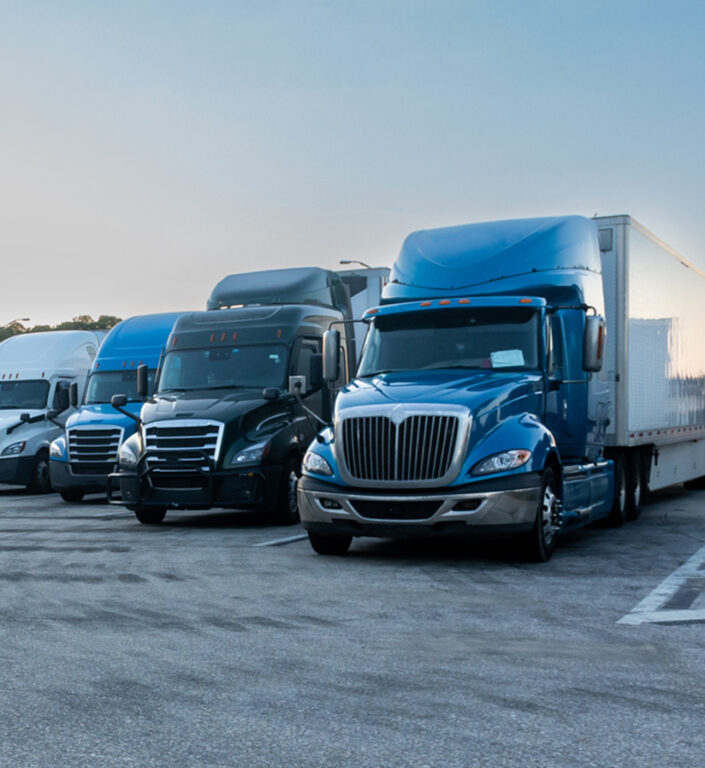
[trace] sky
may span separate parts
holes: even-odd
[[[335,269],[340,259],[360,259],[375,266],[391,265],[406,234],[417,229],[505,218],[629,213],[696,264],[705,267],[705,54],[705,4],[692,2],[532,0],[355,0],[343,1],[89,0],[0,0],[0,259],[3,288],[0,325],[22,316],[34,323],[56,323],[80,314],[117,316],[204,308],[213,285],[227,273],[310,264]]]

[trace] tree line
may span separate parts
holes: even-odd
[[[89,315],[80,315],[73,318],[69,321],[65,321],[54,325],[35,325],[30,327],[26,326],[20,321],[15,321],[1,328],[0,329],[0,342],[12,336],[20,334],[62,330],[108,330],[120,322],[122,318],[108,315],[101,315],[96,319]]]

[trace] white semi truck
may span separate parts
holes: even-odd
[[[23,485],[37,492],[50,491],[49,458],[49,445],[62,431],[61,416],[69,407],[69,389],[74,385],[80,402],[88,374],[99,349],[104,333],[89,331],[54,331],[14,336],[0,343],[0,483]]]

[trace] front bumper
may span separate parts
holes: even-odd
[[[101,473],[83,473],[75,474],[70,463],[63,461],[50,460],[50,469],[51,483],[54,490],[59,491],[74,489],[82,490],[87,493],[104,493],[107,487],[108,475],[113,467],[106,467],[105,471]]]
[[[301,478],[298,484],[298,500],[302,526],[308,530],[326,535],[343,535],[400,538],[434,536],[473,537],[511,535],[531,530],[535,523],[540,495],[540,475],[533,473],[523,473],[518,476],[474,483],[463,486],[429,491],[401,491],[394,492],[347,488],[306,477]]]
[[[153,468],[139,472],[119,471],[108,476],[108,499],[110,503],[124,505],[131,509],[138,507],[165,507],[175,509],[206,509],[215,508],[248,509],[269,509],[274,507],[278,494],[283,467],[274,465],[237,471],[181,472],[155,472]],[[113,494],[117,487],[120,491],[121,499],[115,499]]]
[[[23,485],[27,485],[31,482],[33,473],[35,458],[34,456],[15,456],[0,458],[0,483]]]

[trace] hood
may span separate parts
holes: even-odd
[[[28,409],[24,408],[22,409],[0,410],[0,434],[7,435],[7,429],[14,426],[20,422],[20,415],[27,412],[31,417],[40,416],[45,413],[45,409]],[[21,427],[11,434],[14,436],[15,432],[21,432]]]
[[[336,412],[352,407],[382,404],[411,403],[428,403],[466,406],[477,417],[496,409],[506,403],[535,393],[542,386],[543,378],[540,373],[483,371],[436,370],[432,371],[414,371],[384,374],[374,377],[354,380],[344,388],[336,402]]]
[[[159,420],[182,419],[207,419],[226,423],[239,420],[241,416],[268,403],[261,396],[261,389],[243,389],[227,392],[223,397],[214,397],[212,392],[195,391],[170,395],[158,395],[145,403],[142,410],[142,419],[145,424]]]
[[[130,419],[117,411],[109,404],[100,404],[84,405],[70,415],[66,421],[66,428],[87,425],[95,425],[106,424],[118,426],[124,426],[127,422],[134,423]],[[139,414],[143,402],[129,402],[125,408],[132,413]]]

